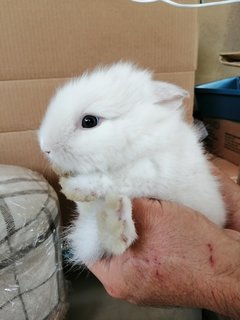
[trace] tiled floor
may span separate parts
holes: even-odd
[[[69,295],[70,308],[66,318],[66,320],[202,320],[202,314],[200,310],[180,309],[164,309],[148,307],[141,307],[129,304],[129,303],[112,298],[108,296],[101,284],[91,275],[85,272],[81,274],[71,276]]]

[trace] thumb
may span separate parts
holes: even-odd
[[[239,241],[240,241],[240,232],[234,230],[228,229],[224,229],[224,233],[228,235],[228,236],[234,240]]]

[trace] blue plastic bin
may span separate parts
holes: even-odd
[[[197,106],[199,113],[201,117],[210,117],[223,119],[235,121],[240,121],[240,77],[233,77],[225,79],[200,85],[195,86],[195,94],[197,102]]]

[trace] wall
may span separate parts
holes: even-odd
[[[238,68],[225,66],[218,62],[219,52],[234,51],[240,51],[240,3],[238,4],[217,7],[203,8],[199,9],[199,46],[198,69],[196,75],[196,83],[202,83],[237,75],[240,76],[240,69]]]

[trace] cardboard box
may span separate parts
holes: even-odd
[[[0,163],[6,163],[25,166],[41,172],[46,175],[47,164],[40,152],[38,145],[36,132],[49,100],[58,86],[71,77],[79,74],[99,64],[113,63],[121,59],[134,61],[141,66],[153,69],[156,73],[156,78],[178,84],[191,92],[191,97],[186,103],[188,121],[192,116],[194,77],[197,61],[197,11],[180,9],[163,4],[155,3],[145,5],[126,0],[117,1],[109,0],[100,1],[96,0],[87,1],[79,0],[21,0],[2,0],[0,14],[1,27],[0,32],[0,148]]]
[[[233,164],[240,165],[240,122],[235,122],[221,119],[205,118],[204,121],[207,130],[209,134],[207,141],[207,146],[210,152],[219,156],[233,163]]]

